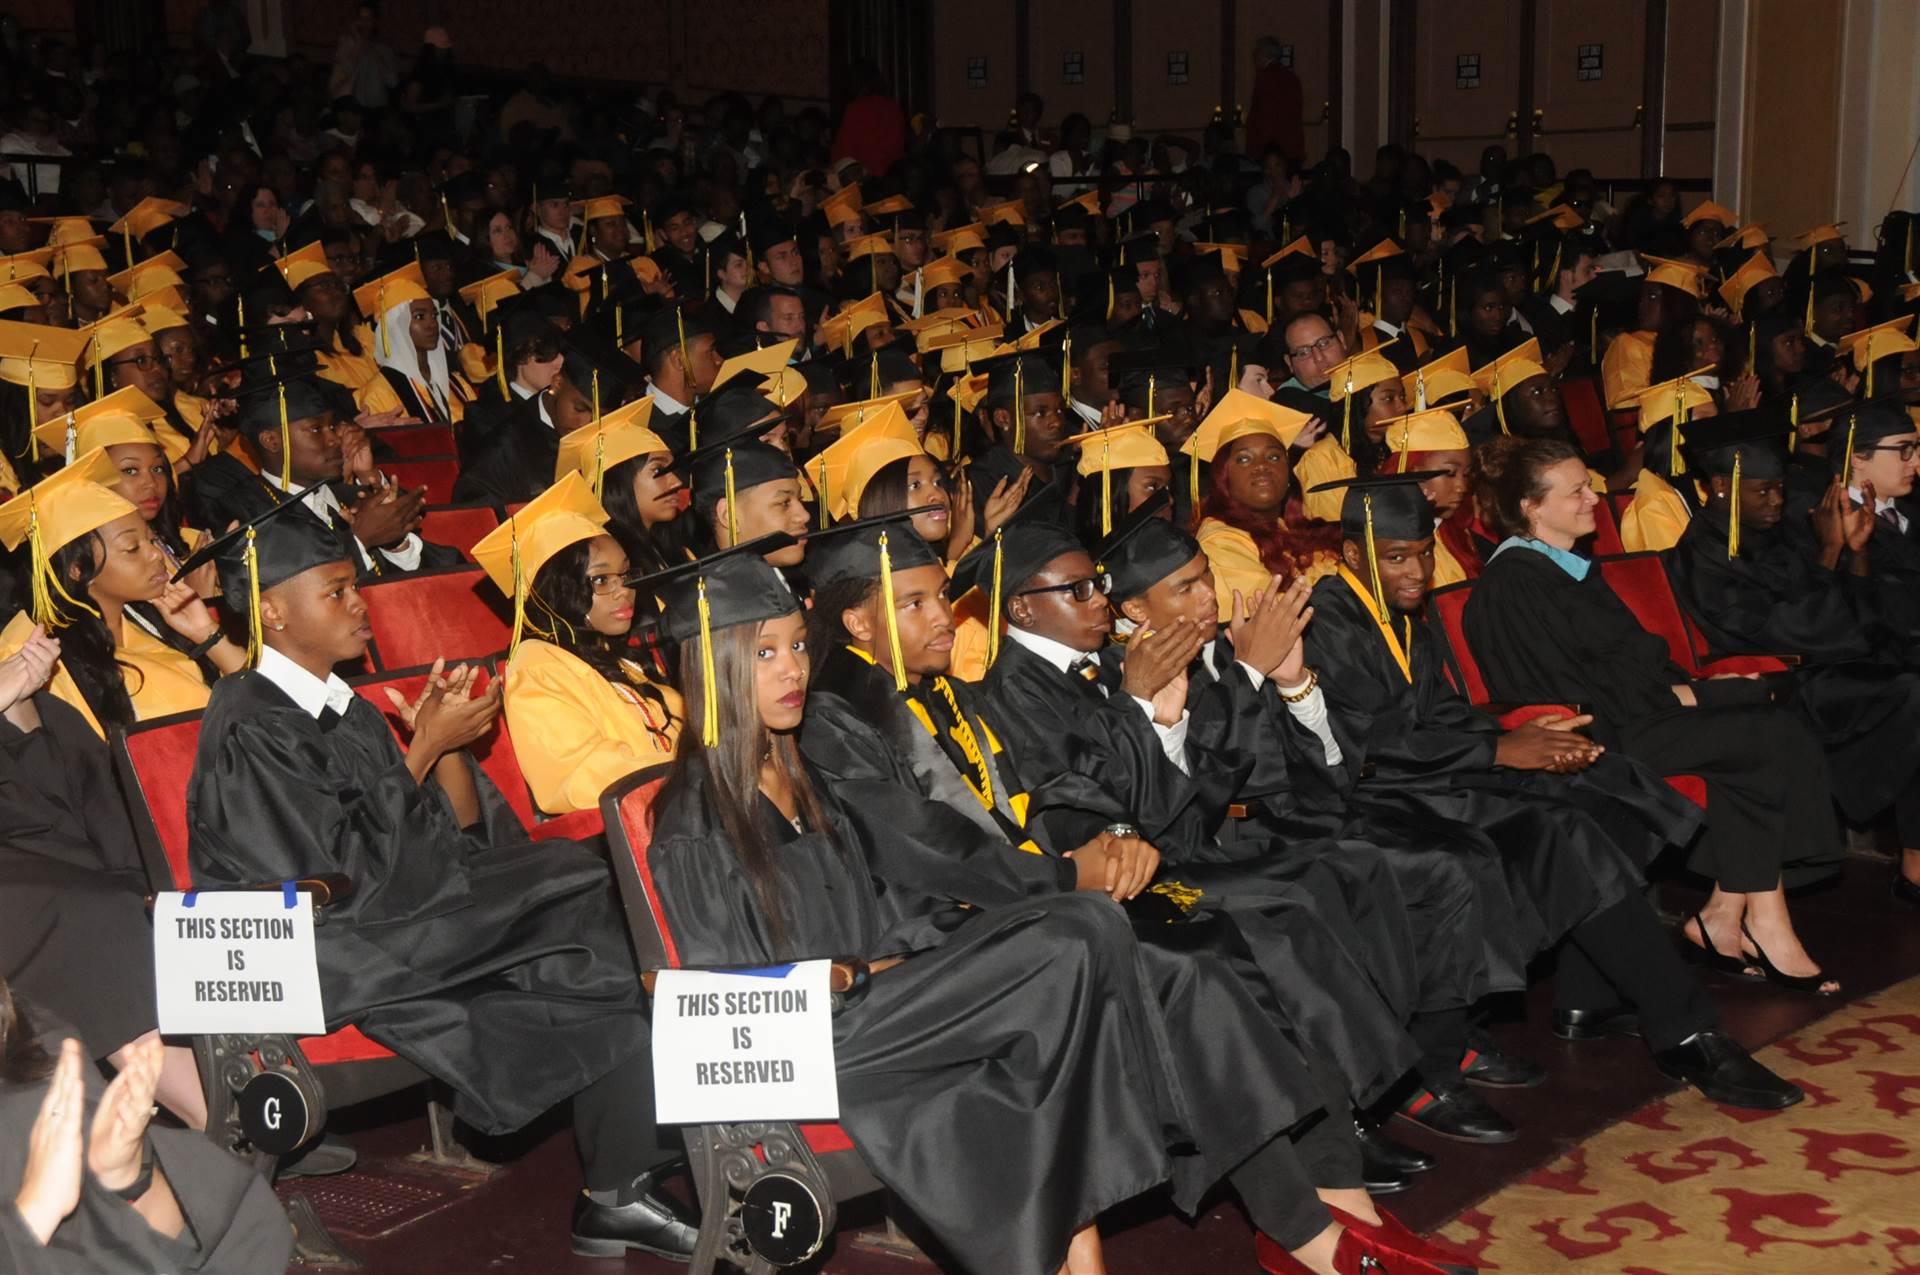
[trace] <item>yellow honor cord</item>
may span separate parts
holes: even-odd
[[[280,441],[282,445],[282,453],[280,469],[280,481],[282,490],[291,491],[290,464],[290,429],[284,383],[277,390]]]
[[[599,499],[603,496],[605,469],[605,449],[606,435],[604,430],[598,430],[595,439],[595,452],[591,485],[595,498]]]
[[[1383,624],[1387,623],[1390,617],[1385,598],[1378,562],[1373,517],[1373,502],[1371,494],[1365,494],[1363,498],[1365,514],[1365,545],[1370,573],[1371,588],[1379,620]]]
[[[724,453],[725,463],[725,495],[728,507],[729,547],[738,543],[735,478],[733,464],[733,450],[729,446]]]
[[[1112,531],[1112,474],[1110,462],[1110,435],[1103,430],[1102,437],[1102,455],[1100,468],[1102,483],[1102,536],[1110,535]]]
[[[244,554],[244,565],[248,581],[248,643],[246,651],[246,663],[248,667],[256,667],[264,645],[264,628],[260,608],[259,568],[255,527],[248,526]]]
[[[996,661],[1000,643],[1001,616],[1003,585],[1003,532],[997,529],[994,534],[994,550],[990,597],[990,616],[988,620],[988,641],[987,666],[991,667]]]
[[[1740,537],[1740,486],[1742,479],[1741,453],[1735,449],[1730,495],[1728,541],[1728,560],[1738,557]]]
[[[882,532],[878,539],[882,604],[885,614],[890,658],[894,674],[895,689],[900,692],[907,691],[907,682],[895,611],[896,607],[887,532]]]
[[[697,608],[701,649],[702,697],[702,743],[706,748],[716,747],[719,741],[716,677],[712,649],[711,609],[706,594],[705,581],[702,577],[698,583]]]
[[[250,356],[244,334],[246,322],[244,299],[236,299],[237,330],[236,334],[238,338],[241,359],[245,359]]]
[[[1024,453],[1024,411],[1023,376],[1024,358],[1016,355],[1014,370],[1014,392],[1013,451],[1016,457]]]
[[[503,401],[511,402],[511,398],[505,366],[504,355],[504,325],[496,325],[494,330],[495,342],[496,376]]]

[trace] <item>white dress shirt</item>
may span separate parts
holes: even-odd
[[[1559,315],[1567,315],[1573,313],[1577,308],[1576,302],[1566,299],[1555,293],[1548,298],[1550,307]]]
[[[327,707],[344,716],[355,699],[353,691],[337,674],[330,672],[324,682],[271,646],[263,646],[255,669],[291,698],[300,709],[317,720]]]
[[[1097,653],[1082,652],[1064,644],[1009,624],[1008,637],[1067,676],[1077,660],[1088,659],[1098,663]],[[1131,696],[1132,701],[1140,708],[1153,728],[1167,757],[1184,772],[1186,768],[1185,746],[1190,714],[1183,706],[1179,720],[1170,727],[1156,722],[1151,702],[1138,696]],[[1110,694],[1105,687],[1099,687],[1103,695]]]
[[[1320,740],[1328,766],[1338,766],[1342,760],[1342,754],[1332,733],[1324,694],[1315,683],[1311,692],[1298,702],[1284,700],[1284,696],[1299,694],[1300,686],[1278,687],[1288,712]],[[1209,641],[1202,649],[1201,656],[1210,672],[1219,677],[1216,652],[1218,648],[1218,641]],[[1256,689],[1267,680],[1265,676],[1244,661],[1235,661]]]
[[[422,542],[416,533],[410,533],[395,546],[378,550],[382,557],[403,571],[411,571],[419,568],[422,552]],[[330,486],[320,486],[306,496],[303,503],[328,527],[335,526],[342,507],[338,497]],[[354,542],[362,560],[361,567],[372,567],[374,563],[370,549],[355,537]],[[281,486],[277,474],[262,471],[261,478],[271,486],[284,493],[287,489]]]
[[[689,406],[681,403],[676,399],[663,391],[655,384],[649,381],[647,393],[655,401],[655,410],[669,414],[685,414],[691,410]]]
[[[1905,514],[1899,510],[1896,499],[1876,496],[1873,512],[1876,518],[1889,511],[1893,513],[1899,529],[1903,534],[1907,532],[1909,525],[1909,520]],[[1855,505],[1864,504],[1864,493],[1857,487],[1849,485],[1848,492],[1849,497]]]

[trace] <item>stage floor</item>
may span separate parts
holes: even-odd
[[[403,1159],[427,1140],[424,1119],[408,1118],[349,1134],[363,1161],[351,1181],[338,1183],[341,1205],[356,1210],[343,1238],[372,1272],[418,1275],[486,1270],[504,1275],[608,1275],[613,1271],[666,1275],[682,1266],[636,1255],[622,1261],[572,1257],[565,1230],[578,1172],[570,1133],[561,1128],[532,1133],[517,1147],[491,1149],[514,1155],[502,1173],[482,1184],[421,1177]],[[1537,982],[1524,1005],[1513,1005],[1515,1021],[1495,1024],[1494,1035],[1503,1047],[1547,1063],[1552,1078],[1540,1089],[1490,1095],[1523,1131],[1515,1143],[1486,1148],[1447,1143],[1399,1127],[1395,1135],[1439,1155],[1443,1164],[1409,1192],[1383,1202],[1419,1230],[1433,1229],[1673,1088],[1652,1066],[1639,1042],[1617,1039],[1570,1046],[1550,1036],[1549,986]],[[1920,973],[1920,914],[1897,908],[1886,893],[1891,869],[1885,858],[1852,858],[1839,884],[1794,900],[1795,917],[1809,949],[1845,986],[1845,995],[1833,1002],[1708,976],[1726,1027],[1754,1049],[1802,1028],[1844,1004]],[[1108,1219],[1107,1264],[1112,1275],[1253,1271],[1250,1228],[1236,1205],[1223,1199],[1191,1226],[1154,1201],[1142,1201],[1128,1217]],[[836,1275],[902,1275],[934,1268],[855,1248],[844,1233],[823,1269]],[[1681,915],[1704,897],[1671,885],[1661,895],[1667,910]],[[398,1198],[381,1202],[380,1178],[392,1178]],[[1744,1264],[1734,1251],[1728,1270]]]

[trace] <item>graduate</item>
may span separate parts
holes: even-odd
[[[103,447],[118,476],[107,486],[134,504],[160,541],[161,548],[175,566],[200,543],[200,533],[182,525],[183,509],[174,470],[187,453],[187,442],[169,429],[164,437],[158,432],[163,426],[163,410],[137,388],[127,387],[38,427],[36,438],[48,457],[70,462],[76,457]]]
[[[1640,289],[1635,328],[1612,339],[1603,358],[1601,370],[1604,399],[1609,410],[1625,410],[1652,379],[1650,373],[1655,339],[1660,331],[1697,318],[1705,271],[1701,265],[1642,254],[1648,268]]]
[[[699,523],[698,546],[708,550],[725,548],[776,533],[792,538],[804,534],[811,523],[803,497],[803,476],[787,452],[762,440],[785,419],[782,410],[750,389],[731,390],[700,409],[711,441],[677,458],[674,466],[685,474],[692,492],[690,511]],[[782,571],[799,566],[805,554],[805,545],[796,541],[769,550],[769,563]]]
[[[1868,824],[1890,807],[1904,858],[1900,882],[1910,895],[1920,874],[1920,752],[1915,742],[1920,702],[1920,643],[1883,609],[1874,581],[1875,486],[1856,471],[1850,483],[1837,474],[1811,520],[1819,554],[1804,557],[1783,534],[1786,423],[1778,412],[1763,408],[1726,415],[1694,432],[1688,444],[1711,491],[1704,510],[1687,528],[1668,564],[1676,595],[1715,655],[1768,654],[1797,657],[1792,705],[1826,750],[1834,798],[1851,823]],[[1853,454],[1872,463],[1885,448],[1897,466],[1899,448],[1916,446],[1914,422],[1892,406],[1862,407],[1844,420]],[[1850,485],[1863,493],[1859,504],[1848,495]]]
[[[656,1175],[677,1153],[654,1123],[645,1003],[606,864],[587,847],[552,839],[531,845],[508,806],[465,750],[497,717],[501,693],[468,668],[437,669],[415,701],[391,698],[410,741],[403,751],[381,710],[352,692],[332,668],[362,659],[371,633],[354,583],[358,572],[336,534],[296,500],[268,510],[201,551],[217,563],[226,606],[247,620],[256,667],[223,682],[207,708],[186,801],[194,881],[214,890],[333,872],[352,878],[356,890],[316,930],[321,989],[330,1031],[351,1023],[453,1090],[457,1118],[486,1133],[509,1133],[571,1097],[588,1190],[575,1198],[571,1237],[577,1253],[613,1257],[630,1248],[687,1259],[698,1224],[655,1188]]]
[[[1171,1163],[1175,1204],[1186,1211],[1223,1168],[1259,1230],[1255,1255],[1264,1271],[1360,1271],[1363,1251],[1385,1271],[1433,1269],[1408,1257],[1424,1251],[1359,1192],[1359,1155],[1338,1118],[1313,1121],[1298,1140],[1275,1136],[1280,1111],[1301,1101],[1310,1064],[1233,977],[1220,977],[1212,962],[1134,947],[1122,914],[1099,893],[1133,898],[1145,879],[1110,875],[1097,864],[1134,835],[1103,833],[1085,848],[1085,861],[1022,855],[1005,841],[975,839],[971,856],[952,858],[937,806],[914,801],[911,789],[821,775],[794,744],[807,719],[811,656],[798,606],[746,544],[742,553],[701,562],[640,588],[672,588],[665,612],[677,620],[690,724],[711,712],[712,744],[687,729],[682,757],[658,801],[648,858],[686,961],[757,964],[832,952],[861,956],[876,970],[865,996],[834,1017],[842,1123],[876,1174],[971,1272],[1089,1269],[1068,1252],[1068,1233],[1138,1187],[1145,1164],[1163,1164],[1147,1113],[1109,1089],[1118,1063],[1147,1078],[1168,1074],[1187,1098],[1161,1115],[1193,1149]],[[971,1061],[998,1053],[997,1035],[1012,1028],[1046,1059],[1092,1025],[1059,997],[1108,1013],[1130,1007],[1165,1021],[1164,1045],[1131,1058],[1079,1047],[1074,1079],[1014,1093],[988,1093],[1011,1073]],[[842,571],[869,572],[900,535],[900,583],[918,597],[940,599],[946,572],[901,519],[840,534],[822,569],[822,588],[845,593]],[[1136,953],[1127,981],[1089,988],[1088,955],[1118,941]],[[758,835],[781,847],[756,865],[744,832],[721,829],[754,813],[733,808],[732,790],[752,794]],[[911,1024],[920,1042],[902,1065],[898,1033]],[[1098,1119],[1071,1111],[1097,1096],[1103,1103]],[[1011,1220],[983,1232],[981,1209]],[[1249,1049],[1264,1062],[1218,1064]],[[997,1187],[971,1177],[993,1165]],[[1201,1041],[1214,1060],[1196,1071]],[[924,611],[937,632],[943,606]],[[889,809],[900,815],[872,836]],[[710,640],[710,675],[700,670]]]
[[[1295,477],[1307,517],[1323,522],[1338,521],[1339,505],[1331,490],[1315,492],[1337,479],[1376,471],[1382,458],[1381,443],[1387,422],[1405,415],[1408,406],[1399,369],[1384,352],[1369,350],[1339,363],[1329,373],[1327,389],[1334,406],[1327,433],[1315,441],[1297,460]]]
[[[688,489],[667,441],[649,427],[654,413],[653,399],[644,397],[606,414],[596,423],[569,433],[557,447],[552,473],[556,482],[572,471],[583,475],[609,518],[605,529],[627,555],[632,573],[652,573],[692,557],[689,547],[695,519],[684,516]],[[649,600],[641,602],[647,615],[655,614],[657,607]]]
[[[1064,412],[1064,394],[1069,378],[1063,376],[1059,358],[1045,358],[1039,353],[1016,349],[974,364],[975,373],[987,375],[987,390],[980,409],[993,444],[966,467],[965,474],[975,493],[991,493],[1004,482],[1011,486],[1031,473],[1031,492],[1046,492],[1047,516],[1062,522],[1066,517],[1065,483],[1055,481],[1068,462],[1068,437],[1072,432]],[[985,532],[986,501],[975,500],[975,536]]]
[[[187,585],[168,581],[173,570],[139,510],[106,486],[118,476],[104,449],[95,449],[0,507],[0,542],[15,550],[26,547],[30,606],[14,614],[0,636],[0,653],[12,654],[39,625],[63,639],[63,655],[49,690],[78,711],[101,737],[137,722],[204,707],[213,679],[242,665],[245,653],[225,635],[199,596]]]
[[[524,503],[538,493],[553,469],[562,432],[551,405],[564,394],[580,395],[570,378],[563,387],[565,338],[546,314],[530,304],[494,313],[494,329],[500,359],[490,382],[493,392],[475,403],[456,436],[461,468],[452,493],[457,501],[484,501],[501,505]]]
[[[1688,376],[1650,386],[1637,397],[1641,446],[1639,470],[1633,482],[1633,498],[1619,518],[1621,541],[1629,552],[1668,550],[1680,541],[1699,504],[1699,498],[1687,459],[1691,453],[1685,445],[1695,421],[1710,420],[1720,412],[1712,393]]]
[[[427,288],[420,263],[410,262],[405,266],[355,288],[354,301],[373,324],[373,354],[383,376],[409,420],[458,425],[475,393],[451,359],[449,341],[443,337],[441,313]]]
[[[1434,589],[1476,577],[1484,567],[1474,532],[1476,510],[1472,479],[1472,451],[1456,407],[1436,407],[1413,412],[1388,424],[1382,440],[1388,458],[1382,462],[1380,473],[1421,472],[1420,489],[1434,509]]]
[[[1784,888],[1830,876],[1839,855],[1824,758],[1817,742],[1789,712],[1772,705],[1769,684],[1736,676],[1691,679],[1673,663],[1664,639],[1647,631],[1574,544],[1593,529],[1596,495],[1574,449],[1550,439],[1518,444],[1484,499],[1503,540],[1479,580],[1464,612],[1465,633],[1493,697],[1504,702],[1591,705],[1591,738],[1663,774],[1691,774],[1704,779],[1708,793],[1706,826],[1690,848],[1688,867],[1716,883],[1707,905],[1687,919],[1684,934],[1688,958],[1735,976],[1759,977],[1758,949],[1787,974],[1810,976],[1820,971],[1793,931]],[[1837,991],[1838,984],[1825,979],[1814,987]]]
[[[629,640],[636,613],[636,591],[626,582],[632,573],[627,555],[606,528],[607,517],[586,480],[577,470],[566,474],[474,546],[473,556],[512,605],[515,623],[505,676],[504,706],[516,756],[539,810],[551,815],[597,809],[601,793],[618,778],[670,759],[685,715],[678,692],[649,678]]]

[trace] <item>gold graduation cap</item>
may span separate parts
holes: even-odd
[[[275,264],[288,287],[296,291],[307,282],[321,275],[333,272],[320,241],[315,240],[277,260]]]
[[[115,355],[131,347],[150,340],[152,335],[139,320],[144,311],[144,306],[136,305],[120,309],[93,323],[75,330],[86,337],[82,359],[83,366],[93,372],[95,397],[105,394],[105,363]]]
[[[571,470],[474,545],[470,554],[502,592],[512,599],[514,612],[510,658],[527,630],[550,641],[561,642],[560,628],[572,629],[570,623],[556,614],[532,590],[533,579],[541,567],[557,553],[571,545],[603,534],[608,515],[581,473]],[[528,604],[545,618],[536,620]]]
[[[789,339],[734,356],[724,361],[712,381],[710,391],[717,391],[736,376],[746,372],[754,372],[770,378],[788,366],[798,345],[798,339]]]
[[[1012,342],[1001,347],[1001,352],[1023,351],[1030,352],[1038,350],[1049,333],[1064,324],[1064,319],[1054,318],[1031,329],[1017,338]]]
[[[1739,225],[1739,217],[1737,213],[1708,199],[1690,210],[1682,218],[1681,223],[1683,227],[1690,228],[1697,223],[1709,220],[1717,222],[1724,226],[1731,227]]]
[[[984,249],[986,245],[984,223],[976,222],[932,234],[930,241],[936,251],[955,256],[963,252]]]
[[[1407,397],[1416,412],[1426,410],[1428,406],[1454,394],[1478,388],[1471,374],[1469,353],[1464,345],[1459,345],[1445,354],[1417,367],[1402,377]]]
[[[489,318],[500,303],[523,292],[519,282],[520,272],[516,269],[508,269],[487,276],[459,288],[460,297],[474,307],[484,332],[489,326]]]
[[[1005,332],[1001,326],[992,325],[984,327],[959,329],[922,336],[919,340],[921,353],[940,353],[940,370],[949,373],[958,373],[967,370],[973,363],[992,356],[1001,347],[1000,338]]]
[[[1659,424],[1670,421],[1673,425],[1667,477],[1677,477],[1683,470],[1682,450],[1684,426],[1692,419],[1693,411],[1714,401],[1710,392],[1693,380],[1695,376],[1711,371],[1711,366],[1705,366],[1676,379],[1650,385],[1631,399],[1639,407],[1639,429],[1643,435]]]
[[[820,210],[830,226],[836,227],[861,220],[862,206],[861,195],[858,183],[853,183],[828,196],[820,205]]]
[[[1585,219],[1577,210],[1561,202],[1527,218],[1525,224],[1530,225],[1548,222],[1556,229],[1564,232],[1580,229],[1585,223]]]
[[[385,316],[394,307],[430,299],[420,264],[417,260],[408,262],[398,269],[362,284],[353,291],[354,300],[361,313],[369,319],[378,335],[383,353],[389,355]]]
[[[570,208],[586,223],[597,219],[618,217],[624,219],[631,204],[631,200],[617,194],[594,197],[570,203]]]
[[[889,405],[900,405],[904,413],[906,404],[917,398],[922,391],[915,389],[868,399],[837,404],[827,409],[816,427],[816,434],[846,427],[857,427]]]
[[[1475,383],[1496,404],[1496,416],[1503,434],[1510,433],[1504,413],[1503,395],[1522,382],[1545,373],[1538,338],[1530,338],[1471,373]]]
[[[1244,245],[1210,242],[1196,242],[1194,246],[1197,254],[1217,253],[1220,258],[1222,271],[1230,275],[1237,275],[1241,272],[1243,264],[1242,253],[1246,250]]]
[[[191,445],[170,427],[163,438],[153,426],[164,419],[164,410],[137,387],[130,386],[34,427],[37,443],[66,460],[115,445],[148,444],[160,448],[170,464],[179,462]]]
[[[131,260],[133,243],[144,238],[154,230],[170,222],[188,216],[191,210],[184,204],[155,197],[148,197],[143,199],[107,229],[109,234],[122,236],[128,250],[127,255]]]
[[[127,269],[108,276],[109,285],[118,293],[129,301],[137,301],[149,293],[165,287],[183,286],[184,280],[179,271],[186,269],[186,263],[178,254],[168,251],[142,261]]]
[[[892,255],[893,251],[892,237],[884,232],[875,232],[854,237],[846,241],[842,246],[842,255],[850,262],[870,256]]]
[[[104,240],[72,242],[62,247],[56,252],[53,265],[54,273],[62,279],[70,281],[71,274],[77,271],[91,271],[106,272],[109,267],[98,246]]]
[[[804,471],[819,497],[824,515],[840,521],[857,516],[859,503],[870,480],[887,465],[925,452],[896,395],[843,431],[839,439],[806,462]]]
[[[16,281],[50,276],[54,249],[41,248],[0,257],[0,281]]]
[[[1846,242],[1841,229],[1849,223],[1843,221],[1817,226],[1794,237],[1794,241],[1807,248],[1811,248],[1823,242],[1836,241]]]
[[[1647,277],[1649,281],[1673,287],[1697,298],[1703,296],[1706,267],[1694,263],[1646,254],[1641,255],[1647,267]]]
[[[1763,248],[1757,250],[1722,282],[1717,291],[1735,316],[1739,316],[1746,295],[1754,286],[1766,279],[1779,277],[1768,254]]]
[[[1261,262],[1262,267],[1270,269],[1288,256],[1295,255],[1302,255],[1314,260],[1319,260],[1319,255],[1308,238],[1303,235],[1295,238]]]
[[[1001,223],[1007,223],[1019,226],[1025,226],[1027,221],[1024,200],[1017,198],[981,208],[979,214],[981,223],[988,226]]]
[[[1341,446],[1352,454],[1352,400],[1355,393],[1378,383],[1397,379],[1400,374],[1392,361],[1376,349],[1361,352],[1334,366],[1329,373],[1328,394],[1331,401],[1342,403]]]
[[[1303,429],[1315,417],[1235,388],[1224,394],[1179,450],[1194,460],[1189,467],[1191,483],[1190,497],[1196,510],[1200,502],[1199,471],[1201,462],[1211,462],[1222,448],[1239,438],[1256,434],[1271,437],[1290,447]]]
[[[138,304],[141,310],[140,323],[151,334],[156,335],[163,331],[190,326],[187,316],[188,302],[178,287],[165,287],[144,295]]]
[[[0,283],[0,313],[43,305],[41,297],[20,283]]]
[[[1735,229],[1714,245],[1716,249],[1744,248],[1750,250],[1758,250],[1766,248],[1771,243],[1771,237],[1763,226],[1756,222]]]
[[[821,342],[830,348],[839,348],[844,356],[851,357],[854,339],[868,328],[891,320],[882,294],[876,291],[863,299],[844,308],[838,313],[821,322],[818,329]]]
[[[29,614],[34,623],[45,626],[50,632],[71,624],[76,617],[73,608],[98,616],[92,605],[68,592],[65,582],[58,579],[49,561],[54,553],[81,537],[138,510],[106,485],[118,480],[118,471],[104,450],[93,450],[0,506],[0,540],[10,552],[27,543],[30,584]]]
[[[1117,470],[1154,466],[1170,466],[1169,455],[1153,431],[1153,426],[1171,417],[1163,415],[1108,428],[1093,429],[1070,437],[1064,441],[1080,448],[1076,471],[1083,478],[1100,475],[1102,504],[1101,535],[1111,535],[1113,530],[1112,475]]]
[[[898,323],[895,330],[915,336],[917,348],[924,351],[929,337],[961,331],[978,331],[981,323],[978,312],[963,306],[954,306],[932,311],[918,318]]]
[[[1460,424],[1455,408],[1430,408],[1403,415],[1388,422],[1384,441],[1389,452],[1395,456],[1395,472],[1405,473],[1410,470],[1410,454],[1417,452],[1460,451],[1470,450],[1471,443]]]
[[[1920,348],[1909,333],[1915,317],[1910,314],[1845,335],[1836,343],[1840,353],[1851,357],[1854,367],[1865,374],[1863,397],[1870,398],[1875,395],[1874,366],[1880,359]]]
[[[44,246],[57,249],[76,243],[89,243],[97,246],[105,243],[106,239],[95,227],[91,219],[83,216],[53,216],[28,219],[34,223],[47,225],[49,229]]]
[[[1062,212],[1076,205],[1082,207],[1091,216],[1098,217],[1103,215],[1100,199],[1097,190],[1090,190],[1056,205],[1055,212]]]
[[[881,216],[912,211],[914,206],[909,198],[903,195],[896,194],[887,196],[875,202],[863,205],[861,211],[868,216]]]
[[[946,255],[929,262],[921,268],[920,275],[922,286],[929,292],[938,287],[961,284],[972,274],[970,268],[955,255]]]
[[[575,430],[560,438],[554,474],[556,483],[570,472],[578,472],[587,479],[596,498],[602,497],[605,471],[629,459],[661,452],[671,453],[671,447],[648,427],[654,403],[650,397],[643,397],[607,413],[592,425]]]

